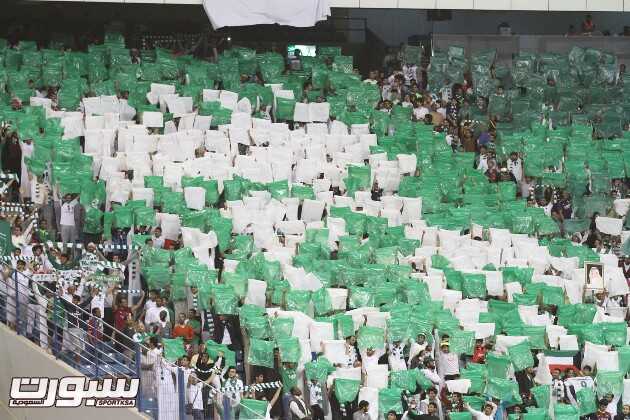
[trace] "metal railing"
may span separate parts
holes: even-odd
[[[139,343],[134,343],[133,339],[84,308],[66,300],[57,289],[55,282],[39,282],[32,277],[17,270],[5,262],[0,262],[10,273],[0,283],[0,322],[7,324],[18,334],[31,340],[60,360],[75,368],[90,379],[101,379],[107,377],[124,378],[140,378],[140,383],[136,400],[136,407],[141,412],[155,418],[166,419],[186,419],[193,418],[191,414],[187,414],[186,405],[195,402],[189,395],[189,377],[192,371],[166,361],[160,354]],[[227,396],[214,386],[203,382],[203,414],[197,410],[195,419],[225,419],[234,418],[235,410],[227,401]],[[105,335],[105,330],[110,331],[109,335]]]
[[[127,337],[113,326],[79,306],[67,301],[56,289],[56,283],[39,282],[28,275],[18,271],[5,262],[0,262],[10,272],[4,281],[4,287],[0,288],[0,321],[8,325],[19,335],[25,336],[53,355],[76,369],[89,378],[96,379],[107,377],[139,378],[142,347],[139,343],[133,344],[132,337]],[[137,398],[137,406],[140,411],[146,411],[147,396],[144,395],[140,386]],[[105,335],[106,329],[110,336]]]

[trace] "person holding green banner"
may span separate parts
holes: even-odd
[[[272,408],[276,403],[281,395],[282,387],[278,387],[275,391],[270,399],[267,398],[264,392],[256,393],[256,397],[255,400],[266,403],[264,405],[264,412],[255,412],[250,406],[247,402],[252,400],[245,399],[241,401],[240,412],[241,418],[256,419],[272,420],[271,413]]]

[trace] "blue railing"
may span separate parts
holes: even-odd
[[[121,341],[123,333],[86,310],[67,301],[54,290],[56,283],[39,283],[31,277],[16,270],[2,262],[9,270],[5,291],[0,289],[0,321],[8,325],[19,335],[25,336],[56,357],[76,369],[89,378],[118,377],[140,378],[142,347],[137,343],[130,345]],[[137,400],[137,406],[140,411],[151,413],[151,396],[143,395],[144,388],[140,385]],[[126,342],[133,343],[132,338],[127,336]],[[104,335],[106,331],[111,332],[109,336]]]
[[[185,369],[168,363],[160,356],[152,357],[148,348],[138,343],[129,346],[117,337],[124,337],[131,344],[134,338],[124,336],[124,333],[82,308],[67,301],[54,290],[2,262],[8,269],[7,289],[0,288],[0,322],[7,324],[19,335],[24,336],[91,379],[100,379],[106,377],[127,377],[141,379],[135,404],[139,411],[154,418],[179,420],[192,418],[186,411],[188,383]],[[223,404],[223,397],[217,389],[204,383],[221,414],[214,414],[215,404],[211,405],[202,419],[233,419],[231,406]],[[62,307],[75,312],[69,317],[65,315],[56,319],[53,314]],[[90,334],[90,328],[97,324],[102,325],[102,338]],[[45,295],[37,292],[34,287],[28,288],[24,284],[43,286]],[[167,366],[166,373],[156,374],[159,366]],[[164,380],[164,374],[172,375],[172,381]],[[105,335],[105,329],[111,332],[109,336]],[[164,411],[158,418],[159,410]],[[49,285],[57,287],[56,282]]]

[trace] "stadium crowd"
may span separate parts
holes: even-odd
[[[211,80],[211,70],[190,56],[171,79],[166,64],[155,79],[145,77],[156,60],[145,51],[129,50],[111,33],[104,64],[61,64],[65,78],[58,80],[44,69],[64,52],[29,47],[25,42],[3,48],[1,127],[4,217],[11,227],[11,248],[0,285],[0,319],[54,354],[80,364],[86,350],[108,343],[130,358],[140,343],[142,395],[157,401],[157,419],[178,419],[178,368],[184,371],[187,415],[194,419],[304,419],[541,420],[545,418],[614,420],[630,419],[627,313],[630,276],[627,161],[628,119],[609,132],[604,126],[615,104],[606,94],[625,92],[625,65],[592,89],[603,90],[604,115],[587,107],[601,100],[577,101],[568,113],[559,71],[530,68],[542,84],[537,104],[520,110],[515,106],[537,90],[497,60],[493,54],[485,71],[455,48],[429,61],[413,46],[388,53],[381,66],[360,81],[352,64],[329,51],[315,66],[313,57],[283,59],[274,79],[244,50],[225,50],[213,66],[237,60],[236,82],[224,73]],[[588,150],[612,150],[604,158],[622,161],[622,172],[569,148],[578,136]],[[560,159],[533,169],[550,143],[560,144]],[[75,101],[68,99],[69,82],[89,79]],[[577,187],[566,163],[575,154],[581,165]],[[489,214],[509,207],[514,202],[509,224]],[[328,105],[325,118],[313,118],[311,104]],[[74,281],[61,281],[56,273],[84,270]],[[175,55],[159,49],[156,61],[175,62]],[[228,108],[232,114],[224,123],[212,121]],[[458,209],[468,209],[463,222],[454,221]],[[88,180],[72,179],[74,172],[84,177],[86,155]],[[128,75],[142,65],[145,76]],[[341,96],[345,110],[333,111]],[[310,117],[298,117],[303,103]],[[56,275],[39,282],[34,275]],[[39,63],[40,75],[27,71]],[[101,267],[85,274],[91,263]],[[116,102],[116,114],[105,105]]]

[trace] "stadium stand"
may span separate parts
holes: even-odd
[[[4,270],[0,286],[0,321],[91,378],[140,377],[137,408],[157,419],[387,419],[460,420],[627,419],[630,415],[630,351],[627,319],[630,267],[629,125],[625,68],[608,52],[576,46],[567,54],[518,52],[507,65],[494,50],[468,51],[456,45],[430,53],[412,44],[388,52],[381,67],[362,77],[340,47],[319,45],[314,56],[257,51],[242,47],[225,48],[209,58],[163,49],[129,50],[121,33],[107,32],[103,42],[78,52],[21,39],[16,45],[0,40],[0,109],[3,181],[0,231]]]

